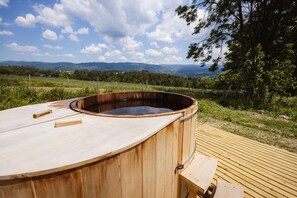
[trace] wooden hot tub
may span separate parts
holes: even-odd
[[[176,197],[185,196],[186,186],[181,184],[178,174],[180,170],[188,165],[195,148],[195,140],[194,131],[196,119],[197,103],[193,98],[176,94],[156,92],[126,92],[122,93],[101,94],[84,98],[52,102],[21,107],[0,112],[0,197],[86,197],[151,197]],[[141,115],[113,115],[104,113],[106,109],[122,108],[124,103],[132,101],[144,106],[143,100],[153,102],[159,100],[158,104],[173,106],[175,110],[162,113],[156,113]],[[39,118],[33,118],[33,114],[40,114]],[[48,111],[41,117],[43,111]]]

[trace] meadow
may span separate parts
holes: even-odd
[[[268,110],[260,110],[241,107],[234,108],[231,100],[227,104],[221,101],[219,91],[204,89],[197,89],[177,87],[157,86],[142,84],[123,83],[115,82],[85,81],[72,79],[47,77],[30,77],[26,76],[0,75],[0,110],[3,110],[20,106],[77,97],[86,96],[93,94],[126,91],[162,91],[179,93],[193,97],[198,100],[199,107],[198,118],[198,122],[203,122],[229,132],[237,134],[261,142],[291,151],[297,153],[297,122],[296,118],[297,112],[297,97],[281,98],[278,103],[273,106]],[[287,115],[289,119],[280,118],[280,115]]]

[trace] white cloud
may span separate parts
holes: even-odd
[[[170,33],[165,30],[160,30],[158,27],[154,32],[148,33],[147,34],[148,38],[150,38],[152,40],[167,42],[168,42],[172,43],[173,41],[172,36],[171,38],[171,33]]]
[[[89,33],[89,29],[85,27],[80,28],[76,31],[74,31],[72,27],[68,25],[69,26],[65,26],[62,30],[61,32],[64,34],[73,34],[78,35],[87,34]]]
[[[43,46],[46,48],[51,49],[60,50],[63,48],[60,46],[55,46],[44,44]]]
[[[168,47],[164,47],[161,49],[161,53],[162,52],[165,54],[176,54],[180,51],[175,47],[170,47],[172,48]]]
[[[157,42],[153,41],[154,42],[150,42],[150,45],[156,48],[160,48],[160,47]]]
[[[79,41],[78,37],[74,34],[70,34],[68,37],[71,41],[78,42]]]
[[[51,40],[57,40],[58,38],[57,34],[55,32],[48,29],[46,30],[42,33],[43,38]]]
[[[102,61],[106,61],[105,57],[104,56],[100,56],[99,55],[98,60],[104,62]]]
[[[11,25],[10,24],[6,22],[3,21],[2,17],[0,17],[0,25],[7,26]]]
[[[59,4],[63,9],[65,14],[66,12],[69,20],[71,18],[77,17],[84,21],[86,21],[93,27],[96,32],[98,32],[104,36],[108,36],[112,38],[120,38],[128,36],[140,35],[144,33],[149,28],[156,23],[159,19],[158,17],[161,11],[165,9],[173,10],[181,3],[180,1],[162,0],[139,1],[131,0],[114,0],[104,1],[90,0],[86,1],[78,0],[64,0]]]
[[[85,47],[85,48],[80,51],[81,53],[88,54],[92,54],[97,53],[102,51],[102,48],[107,48],[106,44],[100,44],[100,43],[96,45],[92,43],[91,45]]]
[[[179,18],[175,12],[171,11],[168,11],[163,13],[161,22],[157,25],[154,31],[146,33],[147,37],[152,41],[165,42],[171,43],[179,39],[188,39],[193,37],[192,34],[194,26],[194,25],[187,26],[185,21],[184,20]],[[202,10],[198,10],[198,17],[200,18],[204,16],[206,12]]]
[[[22,27],[26,27],[31,28],[35,26],[36,20],[35,16],[29,13],[30,14],[26,14],[25,17],[19,16],[15,19],[15,23],[20,26]]]
[[[35,11],[39,14],[36,16],[36,20],[40,23],[55,27],[58,27],[65,26],[69,25],[71,20],[70,19],[68,15],[66,13],[63,5],[55,3],[53,7],[54,8],[50,8],[40,4],[39,5],[35,5],[34,7]]]
[[[163,55],[162,52],[152,49],[149,49],[145,51],[145,54],[151,56],[157,57],[158,56],[162,56]]]
[[[0,0],[0,6],[7,7],[9,2],[9,0]]]
[[[134,39],[129,36],[121,39],[120,38],[120,43],[122,44],[124,52],[125,51],[134,51],[143,45],[143,43],[139,41],[134,40]]]
[[[120,62],[124,61],[128,61],[128,59],[123,55],[121,51],[117,50],[113,50],[113,51],[108,52],[104,54],[104,56],[105,60],[116,61],[120,61]]]
[[[128,59],[124,56],[122,56],[117,58],[119,59],[117,60],[122,61],[128,61]]]
[[[9,36],[14,35],[14,33],[10,31],[4,30],[5,31],[0,31],[0,35],[4,35]]]
[[[140,52],[130,52],[129,54],[132,59],[133,60],[137,62],[146,62],[145,56],[144,53]]]
[[[73,28],[70,26],[65,26],[64,29],[63,29],[60,31],[64,34],[72,34],[73,32]]]
[[[123,53],[118,50],[113,50],[113,51],[105,53],[105,57],[115,57],[123,55],[121,54]]]
[[[134,53],[136,57],[140,58],[144,58],[144,54],[141,52],[137,52],[135,53]]]
[[[32,55],[36,56],[47,57],[52,56],[50,53],[46,52],[47,53],[33,53]]]
[[[68,25],[64,27],[61,31],[61,33],[66,34],[71,34],[67,37],[72,41],[77,42],[79,41],[79,39],[77,35],[89,34],[87,33],[89,33],[89,29],[85,27],[80,28],[76,31],[74,31],[72,27]]]
[[[12,44],[8,44],[5,46],[14,51],[23,52],[34,52],[38,51],[38,48],[34,46],[27,45],[21,46],[23,45],[19,45],[16,43],[10,43]]]
[[[75,56],[74,55],[70,53],[65,53],[67,54],[61,54],[57,56],[65,57],[74,58]]]
[[[174,56],[169,56],[164,59],[164,63],[178,63],[183,61],[183,58],[182,57]]]
[[[89,29],[85,27],[81,28],[77,31],[74,33],[82,35],[83,34],[88,34],[89,33]]]

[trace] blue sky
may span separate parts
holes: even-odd
[[[53,1],[39,0],[0,0],[0,61],[13,60],[56,62],[62,61],[73,62],[136,62],[160,64],[175,64],[192,63],[192,61],[186,59],[188,45],[192,42],[197,41],[203,37],[207,32],[203,31],[200,35],[192,36],[193,26],[187,26],[184,20],[178,18],[174,10],[180,5],[189,2],[181,0],[65,0],[57,0]],[[204,15],[203,10],[198,13]]]

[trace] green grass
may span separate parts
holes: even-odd
[[[199,116],[198,120],[201,122],[205,122],[209,124],[233,133],[252,139],[271,145],[286,149],[293,152],[297,152],[297,123],[294,121],[289,121],[267,115],[262,115],[254,111],[236,110],[224,107],[220,105],[216,102],[211,100],[201,99],[199,102]]]
[[[22,76],[0,76],[0,110],[26,105],[70,98],[108,92],[131,91],[159,91],[174,92],[187,95],[197,99],[199,106],[198,121],[203,122],[221,129],[252,139],[297,153],[297,123],[296,119],[297,111],[297,97],[287,98],[281,98],[276,106],[269,111],[265,111],[264,115],[257,113],[257,109],[249,109],[229,107],[225,107],[220,104],[220,91],[171,87],[155,86],[125,83],[81,81],[72,79],[36,77],[31,77],[30,90],[28,87],[28,77]],[[280,113],[290,116],[292,120],[284,120],[279,118]]]

